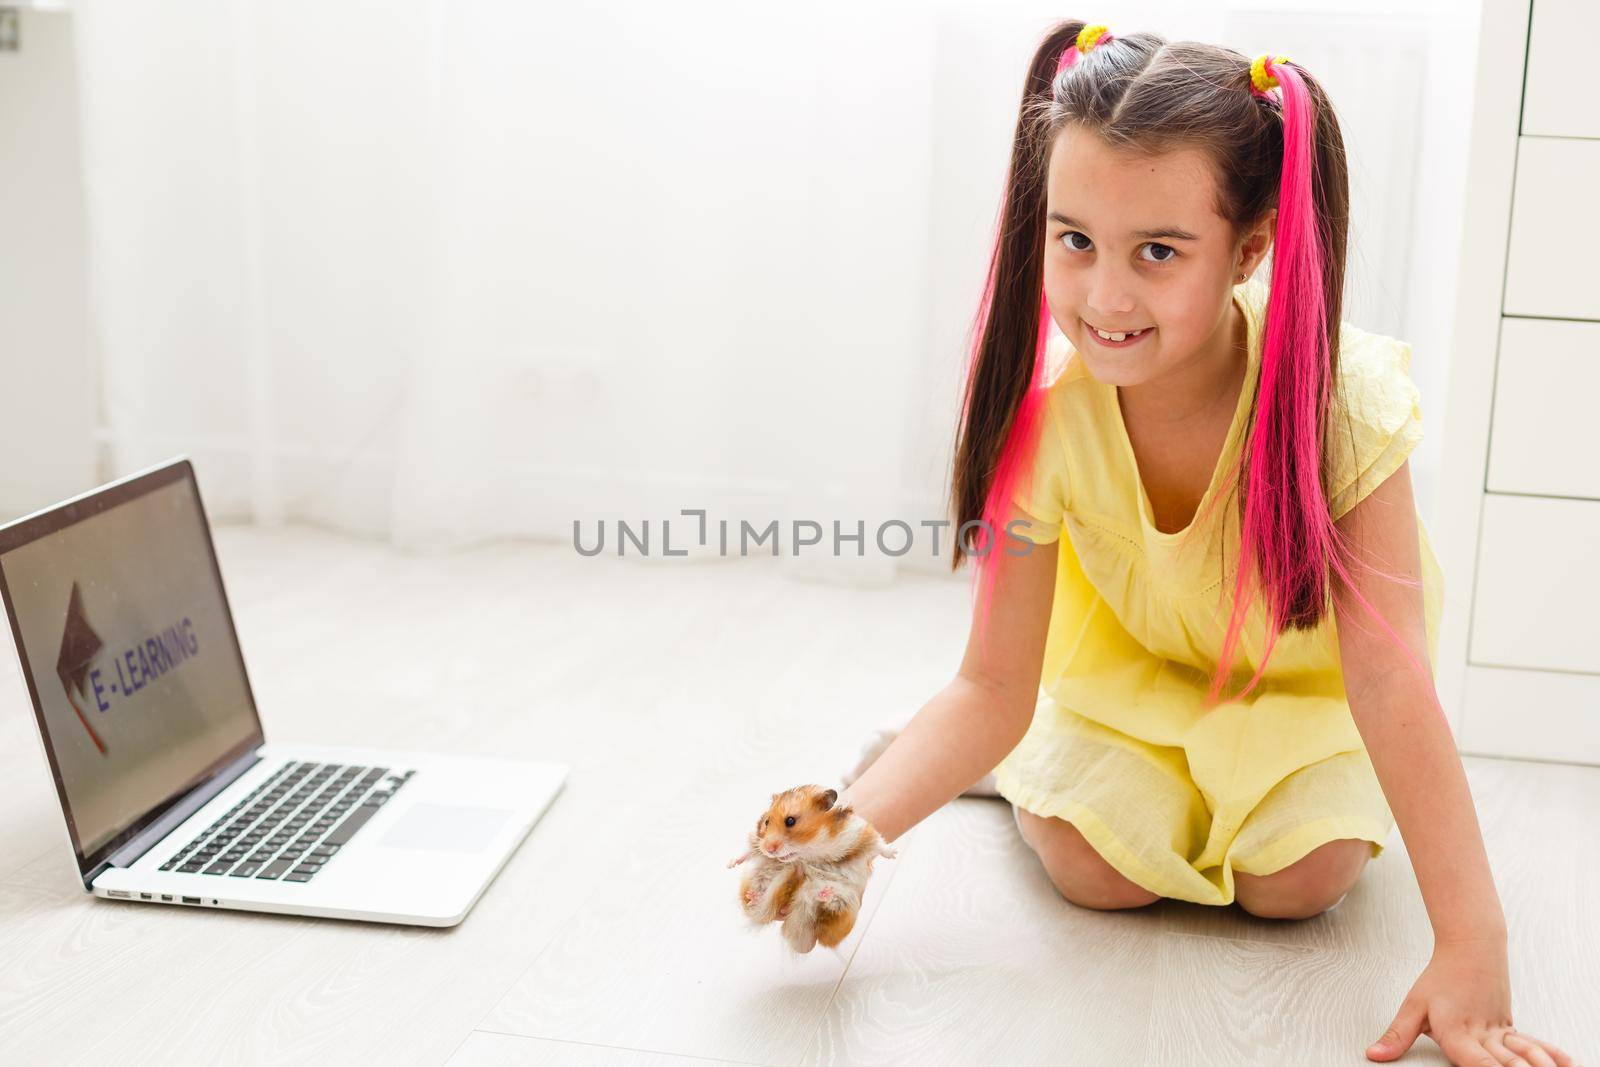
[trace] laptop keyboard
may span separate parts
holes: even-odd
[[[302,761],[288,763],[160,866],[160,870],[302,883],[310,881],[414,773],[414,769],[396,773],[385,767],[351,766]]]

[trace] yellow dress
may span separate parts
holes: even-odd
[[[1235,873],[1271,874],[1335,838],[1364,839],[1379,856],[1394,821],[1347,703],[1332,612],[1316,629],[1281,633],[1256,690],[1203,714],[1202,701],[1226,631],[1238,542],[1237,499],[1221,481],[1240,446],[1258,374],[1267,283],[1254,279],[1233,289],[1248,328],[1248,371],[1219,464],[1190,528],[1174,535],[1156,530],[1114,389],[1093,379],[1061,335],[1051,346],[1053,379],[1035,465],[1014,498],[1031,526],[1016,532],[1037,544],[1059,543],[1057,577],[1038,702],[1027,735],[996,769],[997,792],[1026,811],[1072,823],[1107,862],[1134,883],[1164,897],[1220,906],[1234,901]],[[1423,435],[1418,393],[1408,374],[1410,344],[1341,324],[1332,513],[1339,518],[1400,467]],[[1443,576],[1418,515],[1429,662],[1436,662]],[[1260,600],[1247,617],[1230,690],[1240,689],[1258,667],[1266,631]],[[1218,492],[1229,496],[1204,523],[1200,517]]]

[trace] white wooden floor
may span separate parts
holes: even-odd
[[[461,926],[445,931],[92,900],[80,888],[12,649],[0,659],[0,1057],[9,1063],[679,1064],[695,1060],[753,1063],[1362,1064],[1431,951],[1425,914],[1398,835],[1336,911],[1298,924],[1257,920],[1237,910],[1164,902],[1136,912],[1096,913],[1063,902],[1021,840],[1003,801],[962,798],[903,836],[901,858],[878,863],[861,922],[841,948],[790,961],[774,929],[745,930],[728,861],[769,793],[807,780],[834,784],[860,738],[881,721],[918,707],[951,677],[965,640],[966,581],[914,575],[887,589],[856,589],[793,581],[765,561],[581,558],[568,546],[503,545],[449,556],[409,557],[372,542],[305,529],[218,528],[216,539],[268,738],[554,758],[574,768],[566,788]],[[1517,1025],[1589,1060],[1600,1059],[1600,769],[1470,758],[1467,763],[1510,926]],[[1425,1036],[1403,1063],[1445,1063]]]

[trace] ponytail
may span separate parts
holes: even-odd
[[[1252,66],[1252,92],[1262,97],[1275,84],[1281,91],[1282,160],[1272,266],[1256,406],[1241,479],[1241,540],[1231,616],[1205,703],[1216,704],[1235,659],[1246,614],[1258,591],[1266,603],[1266,644],[1253,677],[1232,699],[1248,694],[1261,679],[1278,634],[1285,629],[1311,630],[1328,614],[1331,571],[1399,644],[1422,674],[1429,673],[1408,646],[1356,588],[1351,572],[1359,563],[1331,514],[1322,442],[1333,396],[1343,293],[1348,185],[1340,134],[1329,103],[1317,83],[1282,57],[1259,57]],[[1384,575],[1415,587],[1417,580]]]

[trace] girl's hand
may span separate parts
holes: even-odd
[[[1382,1062],[1398,1059],[1423,1032],[1430,1035],[1453,1064],[1468,1067],[1578,1067],[1575,1060],[1557,1047],[1512,1030],[1509,975],[1504,940],[1496,938],[1479,941],[1450,941],[1437,943],[1429,963],[1411,989],[1387,1032],[1366,1053],[1369,1059]]]

